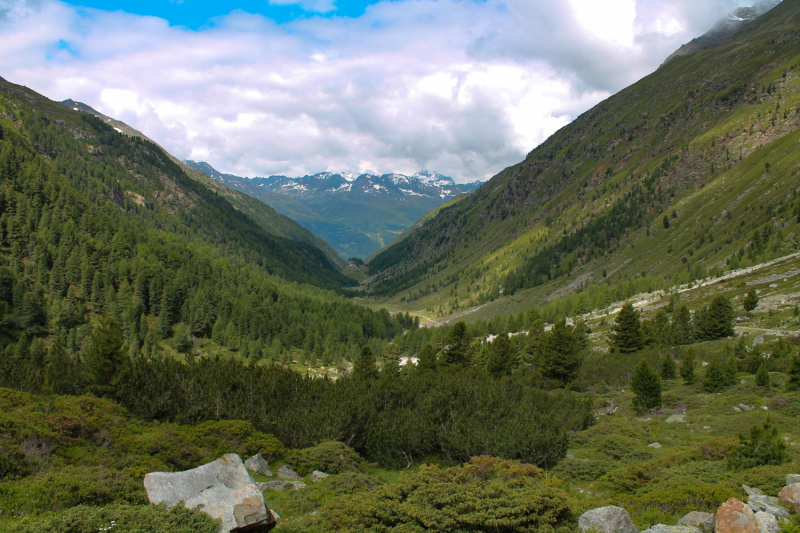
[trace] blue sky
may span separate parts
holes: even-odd
[[[0,76],[56,100],[72,98],[131,125],[180,158],[209,161],[218,170],[244,176],[301,175],[327,171],[364,171],[413,173],[421,169],[436,170],[461,182],[486,179],[522,160],[531,149],[600,101],[654,71],[667,56],[747,0],[329,0],[243,0],[235,4],[202,0],[0,0]]]
[[[271,3],[266,0],[243,0],[236,2],[219,2],[204,0],[82,0],[78,2],[68,2],[72,5],[111,11],[119,10],[139,15],[160,17],[169,21],[171,25],[179,25],[196,30],[213,23],[213,19],[225,16],[237,9],[252,14],[259,14],[280,23],[311,16],[332,17],[358,17],[364,14],[366,8],[370,5],[377,3],[377,0],[337,0],[334,5],[335,9],[327,10],[321,13],[314,9],[306,10],[299,4],[280,4],[276,2]]]

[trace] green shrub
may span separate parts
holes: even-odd
[[[781,489],[785,486],[785,479],[787,474],[796,473],[797,467],[795,464],[787,463],[780,465],[768,465],[760,466],[741,471],[735,474],[732,478],[731,483],[735,489],[743,485],[759,488],[769,495],[777,495]]]
[[[366,462],[351,448],[337,441],[327,441],[313,447],[300,450],[292,450],[286,453],[285,459],[287,464],[291,465],[298,473],[305,476],[316,470],[331,474],[338,474],[363,470]]]
[[[730,488],[715,484],[685,483],[680,486],[629,496],[622,498],[618,504],[630,512],[635,522],[640,525],[648,525],[654,523],[675,523],[678,518],[692,511],[697,511],[715,513],[719,506],[730,498],[738,496],[738,492]]]
[[[772,422],[769,416],[760,427],[756,422],[751,426],[749,437],[740,434],[740,446],[733,448],[727,455],[727,461],[730,469],[736,471],[763,465],[780,465],[787,461],[786,445],[779,436],[777,427]]]
[[[82,505],[60,512],[55,516],[41,517],[15,527],[11,531],[15,533],[96,533],[100,531],[112,531],[116,533],[216,533],[219,529],[219,522],[199,511],[191,511],[179,504],[168,511],[165,506],[116,504],[100,508]]]
[[[606,460],[586,460],[569,459],[561,461],[551,472],[563,479],[584,481],[593,481],[605,475],[617,465],[614,462]]]
[[[332,475],[320,482],[311,484],[305,490],[294,490],[278,492],[269,495],[269,506],[277,511],[283,519],[290,520],[297,516],[302,516],[315,512],[335,497],[346,495],[354,495],[362,492],[369,491],[382,484],[382,482],[366,474],[360,473],[347,473],[338,475]]]

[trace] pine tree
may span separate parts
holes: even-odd
[[[678,345],[684,345],[692,342],[691,319],[691,315],[687,306],[681,306],[674,312],[671,327],[671,339],[673,344]]]
[[[771,386],[770,376],[767,369],[766,364],[762,363],[755,375],[755,382],[758,386],[769,390]]]
[[[652,409],[660,408],[662,403],[662,386],[660,377],[654,372],[652,368],[646,360],[642,359],[637,366],[634,372],[631,382],[631,387],[635,395],[633,403],[636,410],[640,413]]]
[[[663,225],[664,229],[669,229],[670,225],[669,219],[667,215],[665,215],[663,219]]]
[[[512,369],[514,358],[514,350],[506,335],[501,335],[496,338],[489,349],[489,358],[487,366],[488,373],[494,376],[510,375]]]
[[[726,297],[721,295],[714,298],[711,305],[706,309],[696,314],[695,319],[696,326],[695,327],[699,339],[704,340],[714,340],[730,336],[734,334],[733,324],[736,314],[730,300]]]
[[[553,328],[542,335],[539,344],[537,360],[542,373],[546,378],[561,381],[563,385],[575,379],[583,362],[583,356],[580,340],[576,336],[572,327],[566,325],[566,321],[562,319],[554,324]]]
[[[792,358],[790,368],[788,374],[788,379],[786,385],[786,390],[789,392],[796,391],[800,391],[800,356],[796,355]]]
[[[693,350],[690,348],[684,355],[679,371],[680,375],[686,384],[692,384],[696,381],[695,370],[695,360]]]
[[[180,353],[186,353],[189,349],[191,345],[188,336],[188,329],[185,324],[181,322],[175,328],[173,336],[173,348]]]
[[[748,439],[740,433],[739,438],[742,444],[731,449],[726,458],[729,469],[736,471],[767,465],[780,465],[787,462],[786,443],[780,438],[777,426],[773,424],[769,415],[763,425],[753,424]]]
[[[359,355],[355,360],[353,364],[353,376],[362,379],[373,379],[379,377],[379,372],[376,363],[376,359],[372,350],[369,346],[365,345],[362,349]]]
[[[417,369],[421,371],[428,370],[435,370],[437,361],[436,360],[436,353],[433,347],[429,343],[422,348],[419,357],[417,367]]]
[[[615,325],[613,327],[612,344],[622,353],[631,353],[639,350],[644,346],[639,313],[633,309],[632,303],[626,303],[621,310],[616,319]]]
[[[444,363],[449,364],[465,365],[467,363],[466,354],[472,337],[467,333],[466,325],[462,320],[453,325],[453,328],[445,339],[441,359]]]
[[[675,379],[677,372],[677,366],[675,361],[671,354],[666,354],[662,361],[661,368],[661,375],[662,379],[667,380]]]
[[[738,367],[737,360],[733,357],[728,357],[723,365],[723,373],[725,377],[725,381],[727,386],[732,386],[737,383],[737,379]]]
[[[703,381],[703,390],[707,392],[718,392],[723,390],[728,386],[728,382],[725,376],[723,365],[718,356],[714,355],[706,368],[706,372]]]
[[[90,347],[84,355],[84,371],[87,380],[90,384],[89,391],[100,397],[113,397],[117,395],[121,383],[129,367],[129,362],[122,332],[115,319],[102,318],[92,331]]]
[[[753,286],[748,292],[743,300],[743,307],[745,311],[749,313],[753,311],[757,307],[759,300],[756,289]]]

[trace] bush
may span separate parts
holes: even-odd
[[[738,496],[738,492],[730,488],[714,484],[688,483],[682,485],[626,497],[618,504],[629,511],[637,524],[669,523],[691,511],[697,511],[715,513],[721,504],[730,498]]]
[[[756,422],[751,426],[749,439],[740,433],[740,446],[732,449],[727,455],[728,466],[732,470],[737,471],[764,465],[780,465],[787,461],[786,445],[779,435],[777,428],[768,416],[763,425],[759,426]]]
[[[300,474],[305,476],[316,470],[331,474],[338,474],[363,470],[366,462],[354,450],[337,441],[327,441],[313,447],[300,450],[292,450],[285,455],[286,463],[290,465]]]
[[[613,462],[608,460],[586,460],[568,459],[560,462],[551,472],[564,479],[570,480],[589,481],[593,481],[605,475],[617,465]]]
[[[769,495],[777,495],[785,485],[787,474],[796,473],[797,465],[790,463],[786,463],[781,465],[766,465],[744,470],[735,474],[730,482],[734,488],[738,488],[742,485],[746,485],[760,489]]]
[[[12,529],[13,533],[95,533],[106,530],[116,533],[161,533],[165,532],[176,533],[217,533],[220,522],[199,511],[189,510],[178,504],[168,511],[165,506],[144,505],[140,506],[117,504],[101,508],[83,505],[60,512],[57,516],[41,517]]]

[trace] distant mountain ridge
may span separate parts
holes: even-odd
[[[187,160],[185,163],[232,189],[240,191],[263,201],[297,222],[328,242],[344,257],[367,257],[387,245],[427,213],[462,194],[474,192],[482,182],[458,184],[451,178],[440,173],[423,170],[410,176],[397,173],[381,174],[346,172],[325,172],[296,178],[281,176],[247,178],[221,173],[205,162]]]

